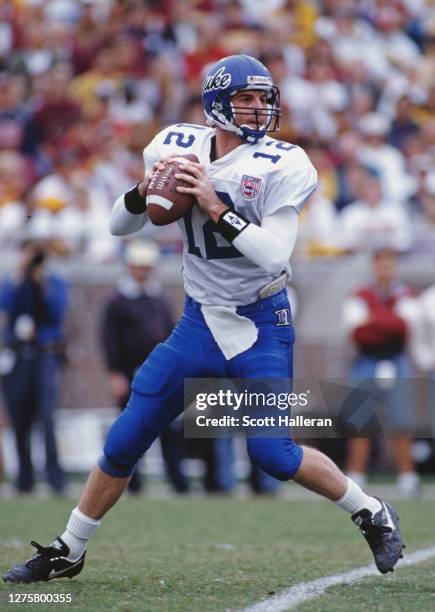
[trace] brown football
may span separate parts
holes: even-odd
[[[184,159],[191,161],[198,162],[197,156],[189,154],[174,156],[175,161],[166,165],[164,170],[155,172],[149,185],[147,191],[146,202],[148,215],[152,223],[159,226],[167,225],[185,216],[195,203],[196,199],[192,194],[182,194],[175,189],[179,186],[192,186],[184,181],[176,179],[175,175],[178,171],[178,166],[183,163]]]

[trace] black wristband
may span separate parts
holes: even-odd
[[[146,210],[146,202],[145,198],[140,195],[138,187],[139,182],[135,187],[128,191],[124,195],[124,201],[127,211],[133,214],[143,214]]]
[[[247,228],[250,222],[239,213],[227,208],[220,216],[217,223],[218,228],[223,237],[230,243],[243,231]]]

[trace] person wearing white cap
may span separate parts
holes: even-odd
[[[159,257],[159,249],[154,242],[142,240],[133,240],[126,245],[124,256],[126,271],[120,277],[116,291],[104,308],[102,328],[102,343],[105,359],[109,374],[108,378],[110,390],[118,406],[122,409],[126,406],[130,393],[130,384],[135,373],[144,360],[157,344],[165,340],[173,329],[173,320],[166,302],[162,297],[160,285],[153,277],[153,271]],[[188,487],[179,466],[182,453],[175,430],[164,430],[161,439],[162,451],[166,464],[168,476],[177,491],[184,492]],[[136,469],[129,483],[129,490],[137,494],[142,488],[142,478]]]
[[[364,141],[363,146],[359,154],[359,161],[364,165],[373,168],[378,174],[380,178],[384,195],[389,199],[402,203],[410,196],[414,187],[414,183],[406,171],[404,157],[398,149],[387,143],[387,139],[390,128],[390,122],[383,114],[372,112],[363,116],[360,120],[358,127]]]

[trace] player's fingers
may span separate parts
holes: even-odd
[[[193,166],[193,163],[190,162],[186,164],[180,164],[178,167],[180,170],[189,172],[198,177],[199,176],[201,175],[201,170],[198,166]]]
[[[155,162],[153,166],[154,173],[156,170],[160,171],[164,170],[166,165],[173,162],[174,161],[173,157],[165,157],[167,158],[163,158],[160,160]]]
[[[176,189],[178,192],[183,193],[196,193],[196,188],[192,187],[187,187],[177,186]]]
[[[187,160],[182,163],[186,165],[187,164],[195,167],[199,169],[203,169],[203,167],[201,163],[185,159]]]
[[[176,179],[183,180],[192,184],[194,184],[196,183],[198,179],[190,174],[178,173],[176,173],[175,176]]]

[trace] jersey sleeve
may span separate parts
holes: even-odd
[[[175,124],[167,127],[157,134],[144,150],[143,155],[145,170],[145,176],[151,174],[154,163],[165,157],[172,155],[181,155],[192,152],[192,148],[197,144],[202,134],[205,134],[211,130],[205,126],[189,124]]]
[[[302,149],[295,147],[296,151],[292,160],[289,160],[287,164],[270,173],[268,177],[265,194],[265,200],[263,216],[268,216],[285,207],[292,207],[299,213],[302,209],[305,202],[315,189],[317,185],[317,172],[308,157]]]

